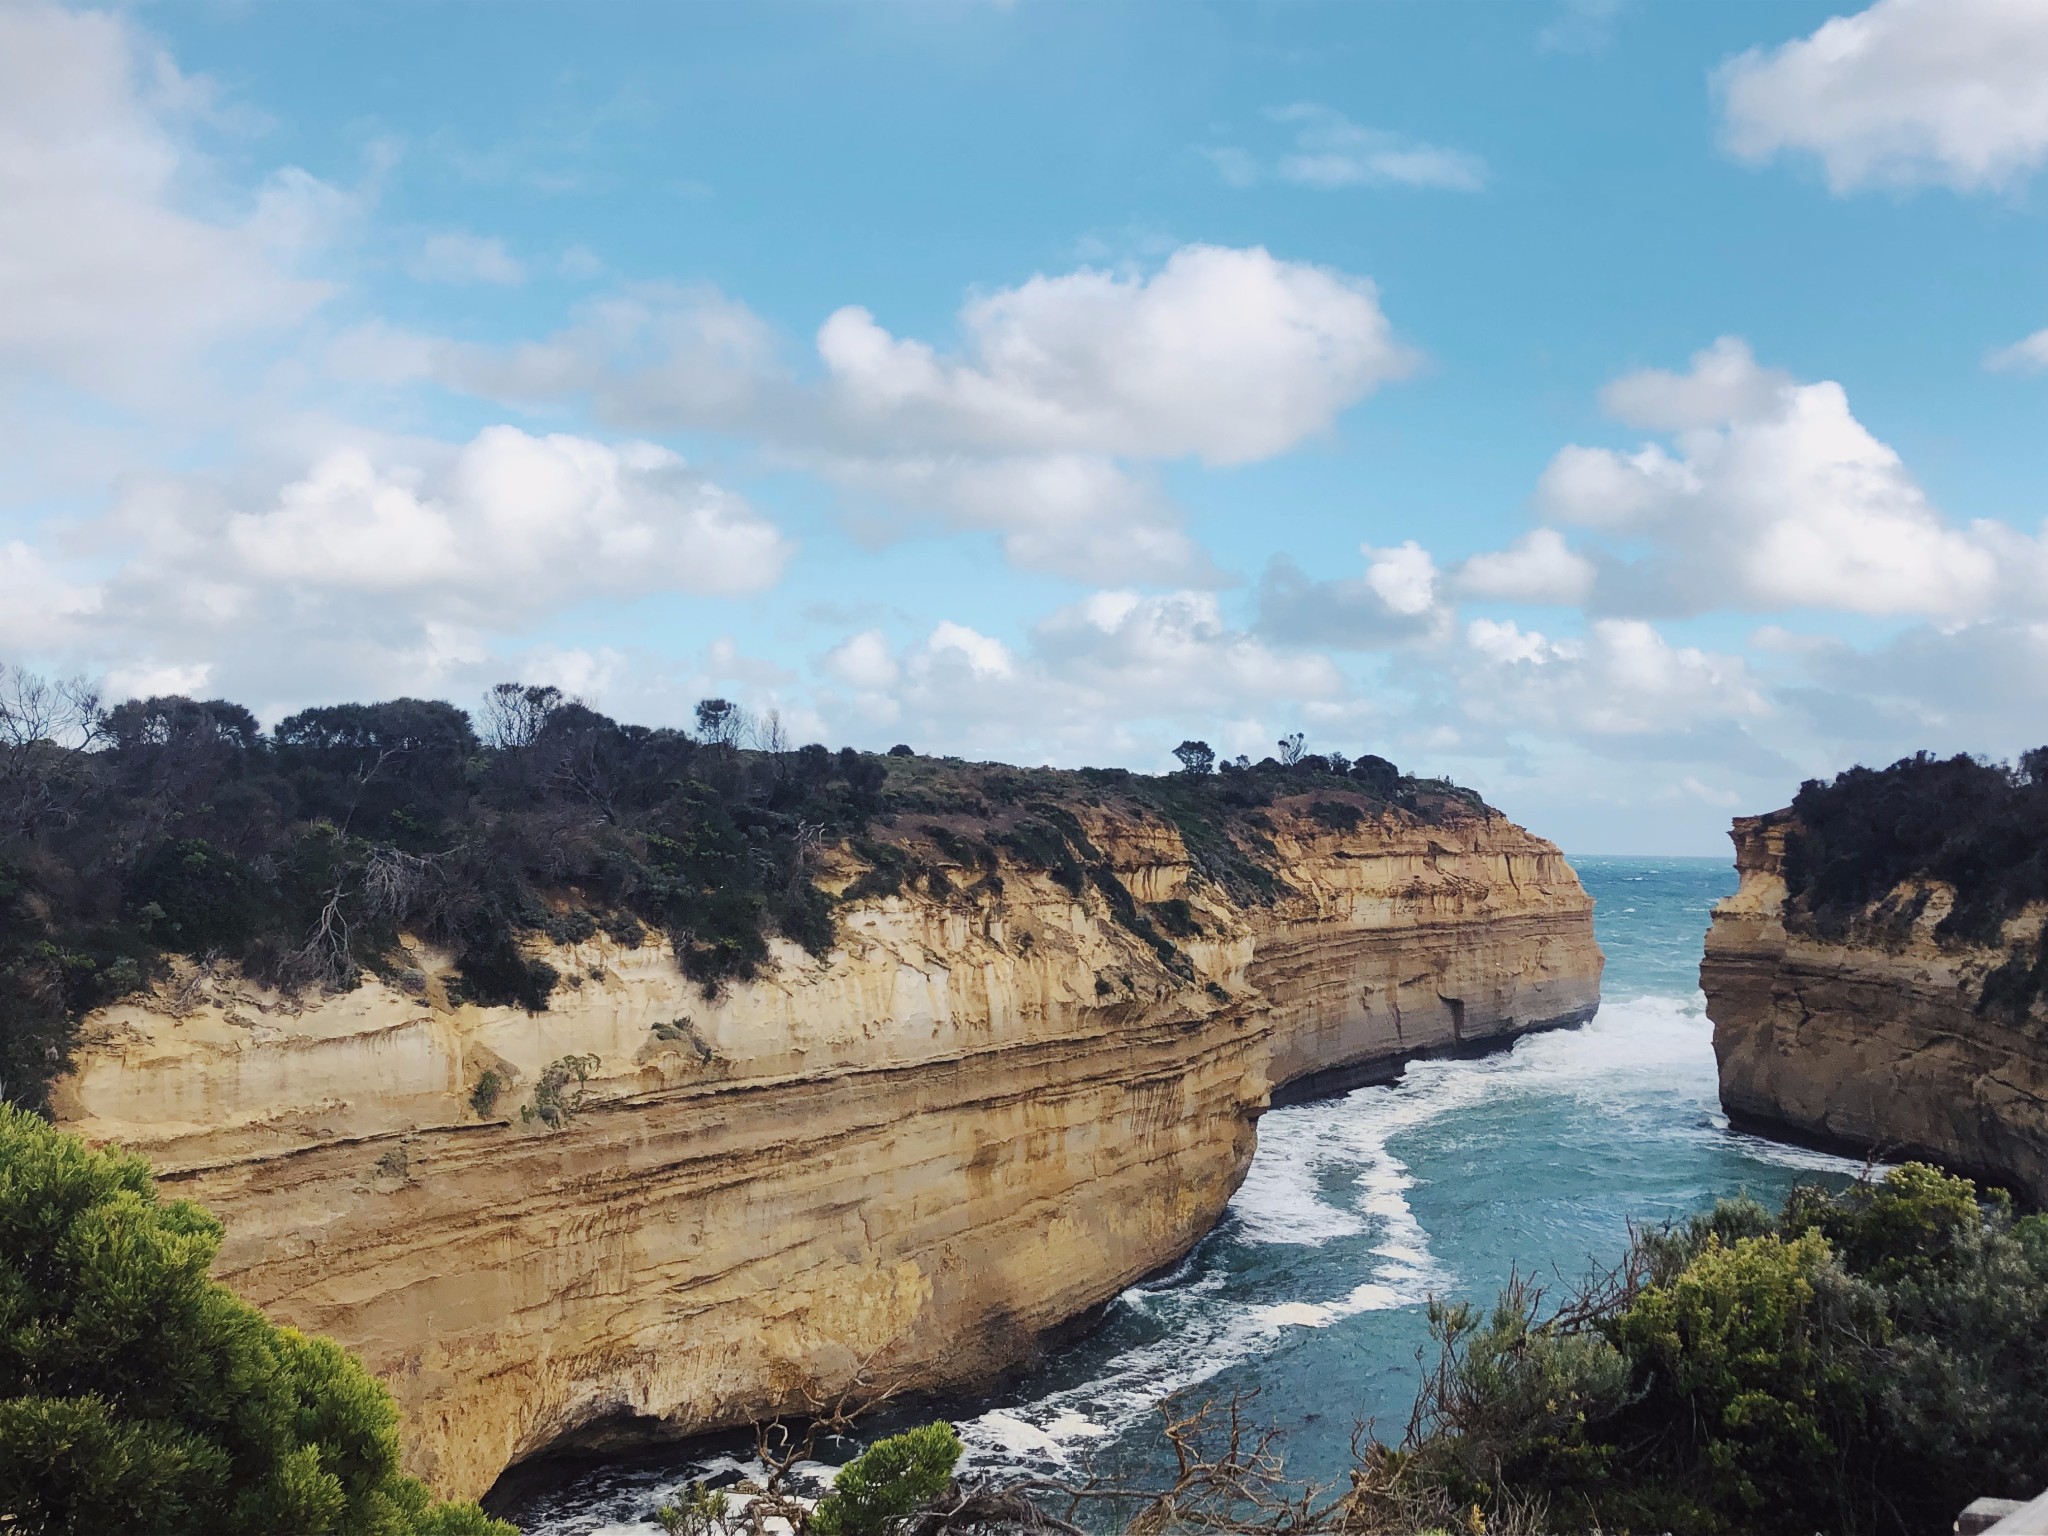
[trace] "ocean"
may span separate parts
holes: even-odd
[[[1222,1222],[1172,1271],[1123,1292],[1095,1331],[987,1397],[925,1406],[912,1417],[947,1416],[960,1428],[971,1470],[1110,1474],[1147,1487],[1163,1480],[1172,1459],[1161,1435],[1163,1398],[1189,1405],[1253,1392],[1250,1417],[1277,1430],[1290,1478],[1341,1479],[1357,1425],[1397,1440],[1414,1401],[1430,1296],[1490,1298],[1512,1270],[1560,1285],[1621,1254],[1630,1225],[1682,1216],[1738,1192],[1774,1204],[1796,1181],[1852,1177],[1855,1163],[1731,1131],[1717,1104],[1715,1061],[1696,977],[1711,906],[1736,884],[1725,859],[1581,858],[1572,861],[1597,902],[1596,929],[1607,958],[1601,1010],[1586,1026],[1526,1038],[1496,1056],[1413,1062],[1399,1082],[1271,1112],[1261,1120],[1257,1156]],[[710,1444],[568,1472],[509,1512],[530,1536],[653,1536],[652,1512],[681,1480],[744,1468],[745,1446]]]

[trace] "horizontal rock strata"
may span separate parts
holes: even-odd
[[[122,1141],[156,1158],[171,1192],[203,1200],[227,1223],[218,1276],[278,1319],[341,1339],[391,1385],[405,1410],[408,1465],[446,1494],[478,1495],[512,1462],[630,1419],[695,1432],[794,1408],[858,1381],[942,1389],[1027,1358],[1036,1340],[1186,1251],[1217,1219],[1252,1156],[1256,1116],[1287,1082],[1586,1018],[1596,1006],[1600,965],[1587,896],[1555,848],[1490,812],[1427,826],[1392,811],[1337,832],[1284,802],[1270,812],[1279,899],[1239,905],[1196,874],[1178,833],[1163,820],[1082,812],[1088,833],[1141,904],[1186,900],[1196,927],[1164,960],[1091,887],[1081,896],[1012,864],[971,890],[867,899],[842,909],[840,945],[822,962],[778,944],[774,974],[707,1001],[657,942],[627,950],[600,937],[547,955],[573,983],[541,1015],[451,1002],[444,958],[417,948],[413,990],[371,981],[349,994],[297,1004],[203,969],[91,1019],[76,1070],[57,1092],[59,1118],[93,1139]],[[551,1063],[582,1056],[588,1083],[567,1076],[559,1129],[531,1116]]]
[[[1888,908],[1919,913],[1904,927],[1874,909],[1838,940],[1786,929],[1784,855],[1790,823],[1780,815],[1737,819],[1733,833],[1741,885],[1714,912],[1701,972],[1718,1057],[1722,1100],[1733,1122],[1767,1132],[1895,1158],[1924,1157],[2004,1185],[2033,1205],[2048,1204],[2048,1031],[2039,1017],[2015,1020],[1981,1007],[1985,980],[2019,946],[2037,938],[2044,914],[2036,908],[2013,917],[1998,947],[1957,946],[1939,941],[1934,931],[1953,904],[1953,893],[1941,885],[1895,893]]]

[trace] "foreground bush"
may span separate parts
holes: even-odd
[[[0,1529],[32,1536],[515,1536],[472,1505],[433,1504],[423,1485],[398,1473],[398,1413],[386,1390],[338,1345],[275,1326],[206,1275],[222,1238],[218,1222],[190,1201],[161,1202],[144,1160],[91,1148],[24,1113],[0,1104]]]
[[[831,1491],[819,1502],[808,1523],[809,1536],[883,1536],[909,1516],[930,1503],[949,1487],[963,1447],[951,1425],[936,1421],[877,1442],[838,1471]]]
[[[1839,1195],[1797,1190],[1777,1218],[1750,1201],[1725,1202],[1684,1226],[1640,1235],[1623,1265],[1547,1314],[1534,1287],[1512,1283],[1489,1317],[1461,1304],[1433,1308],[1444,1361],[1425,1389],[1416,1432],[1394,1458],[1406,1480],[1485,1505],[1542,1499],[1552,1528],[1694,1532],[1901,1533],[1941,1529],[1976,1495],[2031,1497],[2048,1485],[2048,1217],[2015,1218],[2003,1194],[1981,1199],[1971,1182],[1911,1163]]]

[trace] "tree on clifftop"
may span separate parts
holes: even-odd
[[[436,1504],[422,1484],[398,1472],[398,1412],[386,1390],[338,1344],[278,1327],[206,1275],[223,1235],[216,1219],[191,1201],[161,1202],[144,1159],[90,1148],[32,1116],[0,1104],[0,1529],[29,1536],[517,1536],[473,1505]]]
[[[1174,754],[1182,764],[1182,771],[1190,775],[1202,775],[1210,773],[1214,767],[1215,753],[1207,742],[1187,739],[1174,749]]]

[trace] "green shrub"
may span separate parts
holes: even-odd
[[[941,1495],[950,1484],[953,1469],[962,1453],[962,1444],[950,1424],[936,1422],[878,1441],[838,1472],[831,1491],[817,1505],[807,1527],[812,1536],[884,1536],[902,1520]]]
[[[423,1485],[398,1473],[397,1411],[385,1389],[337,1344],[275,1326],[206,1275],[222,1236],[216,1220],[193,1203],[160,1201],[144,1160],[95,1150],[28,1115],[0,1104],[0,1523],[27,1536],[115,1532],[136,1536],[515,1536],[472,1505],[435,1505]]]
[[[2048,1217],[2014,1218],[2009,1200],[1919,1163],[1839,1192],[1797,1189],[1775,1219],[1754,1201],[1729,1201],[1688,1222],[1640,1234],[1618,1274],[1599,1278],[1546,1318],[1528,1286],[1512,1286],[1483,1327],[1466,1304],[1433,1309],[1444,1362],[1425,1386],[1410,1463],[1449,1497],[1493,1504],[1535,1496],[1565,1528],[1896,1535],[1940,1528],[1974,1496],[2031,1497],[2048,1478]]]
[[[572,1054],[558,1059],[544,1068],[536,1084],[532,1102],[521,1108],[521,1122],[530,1123],[537,1119],[551,1130],[560,1130],[587,1105],[589,1094],[585,1085],[601,1064],[600,1056]]]

